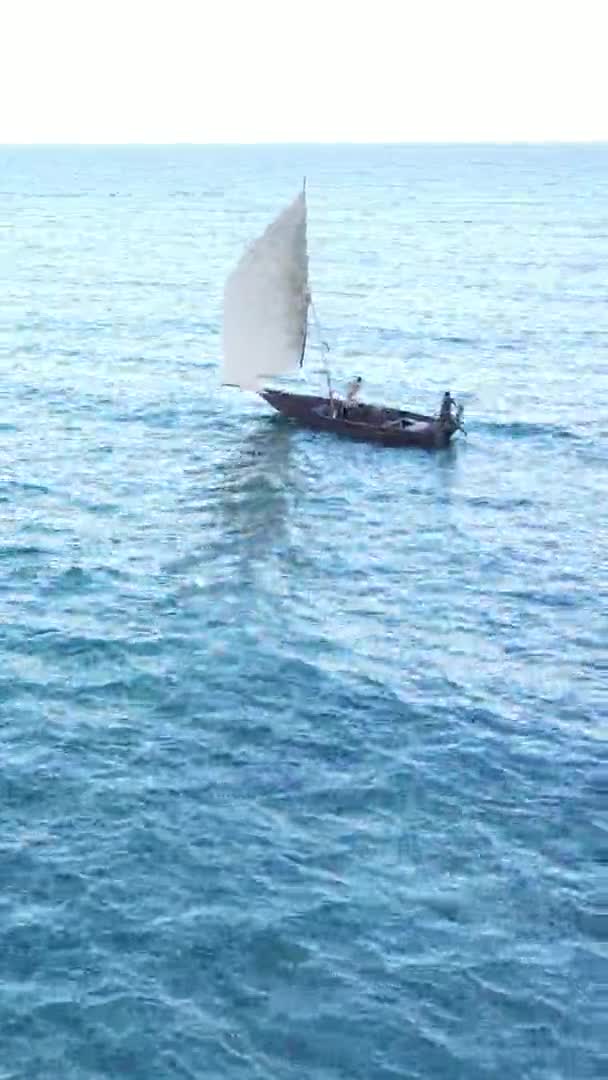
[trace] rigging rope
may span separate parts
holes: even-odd
[[[325,357],[330,353],[330,345],[323,339],[320,323],[314,303],[311,297],[310,302],[310,309],[312,313],[314,325],[317,335],[319,345]]]
[[[313,318],[313,323],[316,334],[318,340],[318,344],[321,350],[323,367],[326,376],[328,387],[330,400],[333,396],[333,390],[331,380],[331,374],[328,359],[330,348],[329,344],[323,339],[320,323],[314,303],[311,296],[309,303],[310,308]]]

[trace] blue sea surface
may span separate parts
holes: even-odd
[[[608,146],[0,148],[0,1080],[239,1080],[563,1080],[606,1076],[608,1049],[600,988],[608,959],[608,917],[602,913],[600,870],[608,855],[608,468]],[[312,290],[336,385],[361,373],[365,399],[434,411],[447,387],[465,404],[468,435],[445,452],[382,449],[296,428],[255,397],[219,386],[222,284],[244,247],[297,192],[307,175]],[[324,387],[315,333],[301,389]]]

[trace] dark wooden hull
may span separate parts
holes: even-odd
[[[350,406],[345,411],[345,415],[331,416],[329,398],[268,389],[261,392],[261,396],[274,408],[285,416],[307,427],[391,447],[418,447],[433,449],[447,446],[458,425],[452,421],[448,426],[439,423],[436,418],[407,411],[361,404]]]

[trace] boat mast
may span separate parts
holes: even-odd
[[[308,309],[311,302],[310,291],[307,284],[306,305],[306,315],[300,360],[300,368],[303,367],[305,353],[307,341],[308,323]],[[306,176],[303,177],[302,192],[302,196],[305,201],[306,194]]]

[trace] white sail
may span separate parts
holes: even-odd
[[[306,337],[308,301],[308,266],[305,194],[303,190],[245,253],[226,282],[224,302],[222,382],[248,390],[258,390],[267,376],[285,373],[298,367],[301,363]]]

